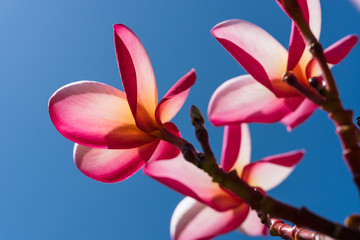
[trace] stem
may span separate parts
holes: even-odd
[[[190,142],[174,135],[166,140],[178,147],[186,160],[192,163],[204,171],[217,183],[222,187],[232,192],[236,195],[241,198],[253,209],[259,212],[266,214],[292,222],[297,225],[313,229],[324,234],[332,237],[336,239],[360,240],[360,231],[354,230],[331,222],[311,212],[303,207],[299,209],[280,202],[266,195],[260,190],[253,188],[240,178],[239,177],[235,170],[226,173],[217,163],[214,157],[207,158],[205,154],[198,153]],[[200,142],[203,147],[207,148],[208,153],[212,152],[209,145],[207,136],[207,131],[203,124],[203,118],[198,108],[192,107],[192,122],[195,128],[195,131]]]
[[[353,175],[354,182],[355,182],[359,191],[360,191],[360,148],[358,143],[359,137],[358,130],[353,121],[353,115],[352,111],[344,109],[342,105],[334,78],[329,68],[321,45],[312,32],[304,17],[301,8],[296,0],[279,0],[283,6],[285,10],[295,23],[303,36],[305,42],[313,56],[318,62],[323,73],[323,76],[326,82],[326,91],[324,94],[326,99],[325,103],[321,104],[321,108],[327,112],[328,112],[329,117],[334,123],[336,127],[336,133],[338,134],[343,150],[343,157]]]
[[[295,23],[300,31],[303,37],[305,42],[313,56],[318,62],[324,74],[324,78],[327,82],[326,87],[328,93],[333,96],[338,96],[338,91],[335,82],[334,78],[326,61],[326,59],[321,45],[317,39],[312,32],[304,16],[301,8],[297,0],[278,0],[283,5],[284,9],[290,17]]]
[[[283,79],[282,80],[292,87],[305,97],[306,97],[312,101],[316,104],[321,106],[322,105],[326,102],[326,99],[322,96],[319,94],[312,91],[308,88],[303,85],[299,82],[294,74],[290,71],[288,71],[283,75]]]
[[[312,231],[303,227],[297,227],[296,225],[293,227],[276,218],[271,217],[267,214],[264,214],[259,212],[258,214],[261,219],[262,223],[268,227],[271,236],[278,236],[282,238],[282,239],[291,240],[295,239],[298,240],[334,240],[334,239],[326,235],[322,234],[321,233]]]
[[[212,162],[216,162],[216,160],[211,149],[209,142],[208,132],[206,130],[204,126],[204,119],[200,111],[196,106],[192,105],[190,110],[191,114],[191,121],[193,125],[194,127],[195,125],[195,134],[202,147],[203,150],[206,158]]]

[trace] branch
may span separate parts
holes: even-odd
[[[304,207],[298,209],[289,205],[280,202],[262,193],[262,191],[250,186],[238,176],[235,170],[228,173],[221,168],[213,157],[207,158],[206,154],[198,153],[191,143],[179,137],[173,135],[168,137],[170,138],[163,139],[177,146],[181,151],[185,159],[198,167],[207,173],[212,178],[214,182],[218,183],[221,187],[225,188],[244,200],[252,209],[262,213],[271,215],[271,216],[289,221],[299,226],[310,228],[336,239],[356,240],[360,240],[360,231],[354,230],[331,222],[311,212]],[[207,131],[204,126],[204,120],[200,112],[196,107],[191,107],[191,114],[192,124],[194,125],[196,135],[201,144],[204,152],[213,155],[208,142]]]
[[[208,133],[204,126],[204,119],[200,111],[196,106],[192,105],[190,110],[191,114],[191,121],[193,126],[195,126],[195,134],[203,149],[205,156],[208,160],[209,161],[217,163],[216,162],[216,160],[211,149],[209,142]]]
[[[258,214],[261,220],[261,222],[269,228],[269,232],[271,236],[278,236],[282,238],[282,239],[291,240],[333,240],[335,239],[325,235],[318,232],[315,232],[303,227],[297,227],[296,225],[293,227],[276,218],[271,217],[267,214],[264,214],[260,212]]]
[[[321,108],[327,112],[329,117],[334,123],[336,127],[336,132],[340,139],[343,150],[343,158],[352,172],[354,181],[356,184],[359,191],[360,191],[360,148],[358,142],[359,138],[358,129],[353,122],[353,112],[350,110],[345,110],[342,105],[334,78],[329,68],[321,45],[312,32],[303,15],[302,10],[297,1],[298,0],[277,0],[282,4],[285,10],[295,23],[300,31],[306,44],[313,56],[318,62],[323,73],[324,79],[326,81],[325,92],[324,91],[325,102],[321,104]]]
[[[282,80],[292,87],[305,97],[309,99],[316,104],[320,106],[324,104],[326,101],[326,99],[318,93],[312,91],[308,88],[301,84],[296,77],[291,71],[287,71],[283,76]]]

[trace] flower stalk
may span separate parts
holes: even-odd
[[[360,232],[329,221],[311,212],[304,207],[299,209],[283,203],[272,198],[266,195],[260,190],[250,186],[238,176],[235,170],[228,173],[223,170],[217,163],[214,157],[207,158],[205,154],[197,152],[191,143],[177,136],[177,140],[173,142],[181,151],[184,157],[187,161],[192,163],[204,171],[217,183],[222,187],[230,191],[245,201],[253,210],[292,222],[297,225],[312,229],[326,235],[336,239],[359,240],[360,238]],[[195,107],[191,107],[191,120],[197,134],[198,139],[203,147],[208,153],[212,152],[208,141],[207,132],[204,126],[203,118],[200,111]]]
[[[303,227],[291,226],[276,218],[274,218],[266,214],[259,212],[259,216],[263,224],[267,226],[269,228],[269,232],[271,236],[278,236],[282,238],[282,239],[291,240],[295,239],[298,240],[333,240],[335,239],[328,236],[318,232],[313,231]]]
[[[353,112],[350,110],[345,110],[339,97],[339,93],[333,76],[327,63],[322,46],[312,32],[306,21],[298,1],[290,0],[278,0],[284,8],[284,9],[296,24],[302,35],[305,42],[314,58],[316,59],[322,71],[324,80],[326,81],[325,92],[324,91],[325,101],[320,106],[324,111],[328,112],[329,117],[334,123],[336,127],[336,132],[340,139],[343,150],[343,157],[351,171],[353,175],[353,179],[359,191],[360,191],[360,149],[358,141],[359,139],[358,129],[353,122]]]
[[[320,106],[324,104],[326,100],[324,97],[317,93],[316,93],[303,85],[299,82],[294,74],[290,71],[288,71],[283,75],[283,79],[282,80],[297,90],[298,92],[312,101],[316,104]]]

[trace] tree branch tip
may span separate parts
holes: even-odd
[[[204,124],[204,118],[200,110],[194,105],[192,105],[190,109],[190,111],[191,121],[194,126],[198,123]]]

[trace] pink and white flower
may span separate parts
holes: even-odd
[[[251,210],[248,204],[238,197],[222,188],[216,183],[214,183],[209,175],[184,159],[182,155],[178,155],[177,157],[154,161],[150,160],[144,167],[144,173],[173,189],[187,196],[187,197],[178,204],[173,214],[171,222],[171,238],[177,240],[208,239],[231,231],[237,229],[246,234],[254,236],[259,235],[265,235],[267,230],[265,226],[261,223],[255,211]],[[250,150],[251,150],[249,129],[246,124],[236,124],[234,125],[225,126],[222,155],[221,160],[221,167],[228,172],[235,170],[239,176],[251,186],[260,188],[265,191],[272,189],[280,183],[291,173],[295,166],[303,156],[304,152],[301,150],[270,156],[256,162],[250,163]]]
[[[289,70],[293,71],[299,82],[311,90],[315,91],[309,84],[308,78],[321,76],[319,69],[308,50],[305,50],[305,44],[298,29],[293,22],[288,51],[275,39],[263,29],[251,23],[241,20],[229,20],[216,25],[211,31],[214,36],[221,44],[242,66],[250,74],[233,78],[222,84],[214,93],[209,103],[208,114],[211,122],[217,126],[244,122],[249,123],[253,122],[264,123],[282,122],[290,130],[302,123],[311,115],[318,106],[282,81],[283,74]],[[339,63],[357,43],[358,37],[354,35],[348,35],[325,50],[325,57],[330,66]],[[319,0],[301,0],[299,2],[310,27],[318,39],[320,35],[321,15]]]
[[[183,105],[191,87],[194,83],[196,78],[195,71],[192,70],[179,80],[166,94],[158,104],[156,82],[151,64],[145,49],[135,34],[124,25],[116,24],[114,28],[116,54],[125,93],[104,83],[89,81],[82,81],[71,83],[57,90],[51,97],[49,101],[49,113],[54,126],[63,136],[76,143],[74,149],[74,160],[77,167],[86,175],[96,180],[104,182],[116,182],[125,179],[133,174],[146,163],[156,150],[158,156],[175,156],[180,152],[175,147],[161,140],[172,134],[179,135],[178,131],[175,125],[169,122],[173,118]]]

